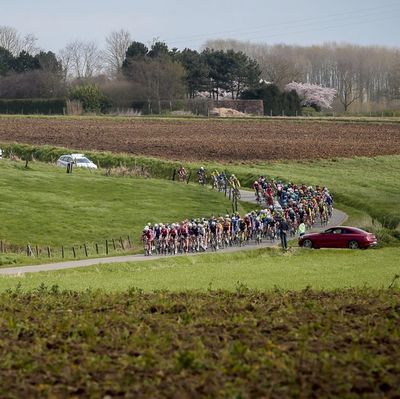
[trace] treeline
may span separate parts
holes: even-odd
[[[41,51],[33,55],[24,50],[17,55],[15,55],[5,48],[0,46],[0,99],[7,99],[50,98],[65,96],[66,88],[62,63],[53,52],[47,52]]]
[[[316,84],[337,89],[337,93],[333,111],[352,110],[371,111],[386,108],[396,108],[400,99],[400,53],[398,49],[330,44],[309,47],[257,44],[226,40],[215,40],[207,42],[201,51],[170,49],[163,41],[155,41],[149,46],[133,40],[128,32],[122,30],[113,32],[106,37],[104,48],[100,49],[95,43],[76,40],[67,44],[58,54],[41,50],[36,45],[37,39],[32,35],[21,36],[14,28],[0,26],[0,99],[43,99],[62,98],[80,101],[87,112],[106,112],[112,109],[136,109],[142,112],[160,112],[166,108],[170,110],[181,109],[185,99],[211,98],[217,100],[222,98],[237,99],[264,99],[265,114],[282,114],[291,115],[300,112],[300,100],[295,93],[285,91],[285,86],[292,81]]]
[[[210,40],[204,46],[220,50],[232,49],[236,51],[242,51],[257,62],[261,70],[261,77],[267,81],[273,82],[280,88],[293,81],[313,83],[337,89],[335,105],[336,110],[348,110],[350,106],[355,110],[366,111],[382,109],[389,107],[399,107],[400,93],[400,49],[377,46],[363,46],[348,44],[327,43],[322,45],[306,46],[257,44],[232,40]]]

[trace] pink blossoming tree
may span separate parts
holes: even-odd
[[[294,90],[302,100],[301,103],[302,106],[309,106],[315,108],[318,112],[322,109],[329,109],[337,93],[336,89],[314,84],[306,83],[291,82],[285,86],[285,91],[290,92]]]

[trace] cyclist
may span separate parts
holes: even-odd
[[[182,221],[180,225],[178,231],[178,232],[180,239],[180,251],[183,252],[187,252],[189,248],[189,236],[188,225],[186,221]]]
[[[161,224],[160,229],[161,227],[160,236],[160,249],[162,254],[166,255],[167,253],[168,246],[169,232],[168,226],[166,225]]]
[[[201,249],[204,251],[206,251],[207,247],[206,238],[206,230],[204,220],[201,220],[198,224],[198,235],[199,245],[199,249]]]
[[[169,238],[170,236],[169,242],[170,252],[173,254],[177,254],[177,241],[178,231],[175,224],[172,224],[170,229],[169,232]]]
[[[218,170],[214,170],[211,174],[212,184],[212,188],[214,189],[218,189],[219,187],[219,174]]]
[[[178,170],[178,177],[180,182],[184,182],[185,181],[187,176],[187,172],[185,168],[182,166],[184,165],[180,165],[180,168]]]
[[[197,171],[198,180],[199,184],[205,185],[206,183],[206,172],[203,166]]]
[[[333,199],[329,192],[326,192],[325,199],[325,203],[327,204],[328,212],[329,217],[332,217],[333,205]]]
[[[224,172],[221,172],[218,177],[218,187],[219,191],[223,191],[226,190],[227,180],[226,176]]]
[[[210,242],[212,249],[218,250],[216,249],[220,248],[218,246],[217,231],[217,224],[214,218],[210,219],[208,224],[209,226],[210,238]]]
[[[227,214],[224,219],[223,222],[223,241],[226,246],[230,245],[231,243],[231,220],[228,214]]]
[[[153,231],[147,226],[146,226],[143,231],[142,236],[142,240],[144,244],[144,248],[145,256],[151,256],[152,254],[152,245],[154,237]]]
[[[239,234],[240,246],[242,246],[246,239],[247,231],[247,225],[244,219],[240,218],[239,218],[238,222],[239,230]]]
[[[229,179],[229,183],[232,188],[235,189],[240,189],[241,185],[240,186],[240,182],[237,177],[233,174],[232,174]]]

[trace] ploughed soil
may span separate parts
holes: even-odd
[[[43,285],[28,294],[17,289],[0,294],[0,398],[277,398],[400,398],[400,339],[399,335],[400,311],[400,294],[399,290],[315,292],[308,290],[298,293],[285,292],[263,293],[250,291],[238,285],[237,292],[209,291],[205,293],[173,293],[162,292],[147,294],[135,289],[122,293],[61,291],[56,285],[50,288]]]
[[[136,119],[113,119],[105,118],[81,119],[61,118],[0,118],[0,142],[14,142],[41,145],[46,144],[74,149],[112,151],[168,159],[192,161],[246,161],[292,159],[296,160],[326,158],[400,154],[400,124],[391,123],[333,122],[265,120],[220,120],[216,119],[196,120]]]

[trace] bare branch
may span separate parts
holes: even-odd
[[[125,59],[126,52],[129,46],[132,42],[132,39],[130,33],[122,29],[119,31],[114,31],[109,34],[106,38],[106,47],[102,54],[103,59],[105,66],[107,70],[111,76],[116,76],[119,72]]]

